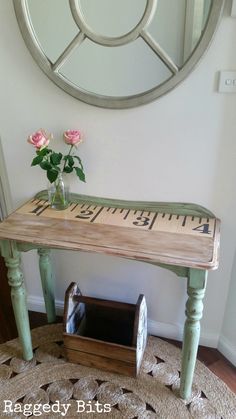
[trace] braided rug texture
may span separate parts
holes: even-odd
[[[26,362],[21,359],[21,350],[18,338],[0,345],[0,418],[9,417],[20,419],[27,417],[21,413],[4,413],[4,400],[9,400],[22,405],[30,403],[52,404],[59,400],[60,403],[69,403],[70,407],[66,415],[67,419],[78,417],[83,418],[111,418],[150,419],[154,418],[167,419],[236,419],[236,395],[217,377],[207,368],[201,362],[197,361],[195,372],[193,390],[191,398],[185,402],[178,397],[181,357],[181,350],[157,337],[149,337],[140,373],[137,378],[132,378],[70,363],[65,360],[63,355],[62,334],[62,324],[57,324],[40,327],[32,330],[32,337],[34,352],[34,357],[32,361]],[[82,400],[94,407],[97,401],[103,405],[108,404],[112,407],[110,413],[78,413],[77,400]],[[61,413],[42,413],[41,418],[62,418]]]

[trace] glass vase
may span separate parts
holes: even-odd
[[[66,209],[69,205],[70,201],[69,191],[69,187],[62,172],[60,172],[56,180],[48,185],[48,197],[49,203],[51,207],[52,208],[56,210],[62,210]]]

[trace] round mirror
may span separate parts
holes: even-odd
[[[125,108],[139,105],[152,101],[175,87],[190,72],[206,49],[214,33],[222,11],[224,0],[81,0],[14,0],[16,15],[25,41],[35,59],[42,69],[56,84],[75,97],[90,104],[110,108]]]

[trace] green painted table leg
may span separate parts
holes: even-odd
[[[8,273],[7,273],[9,285],[11,286],[11,297],[19,339],[21,343],[23,352],[23,358],[26,360],[31,360],[33,357],[31,337],[27,305],[26,302],[26,296],[24,284],[24,280],[23,275],[20,269],[20,255],[14,242],[4,242],[4,250],[2,254],[5,260],[5,263],[8,269]]]
[[[47,315],[48,323],[52,323],[56,321],[55,301],[54,290],[54,285],[53,281],[51,264],[50,253],[50,249],[45,249],[41,248],[38,250],[39,258],[39,264],[41,279],[44,298]]]
[[[202,316],[203,308],[202,300],[204,296],[205,292],[207,276],[207,271],[194,269],[189,269],[189,274],[187,291],[189,297],[186,304],[186,319],[184,331],[184,335],[182,353],[181,379],[180,388],[180,395],[182,399],[187,399],[191,396],[192,384],[196,360],[200,335],[200,320]]]

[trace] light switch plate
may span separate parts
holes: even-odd
[[[219,80],[219,84],[218,91],[224,93],[236,93],[236,71],[221,71],[220,74]]]

